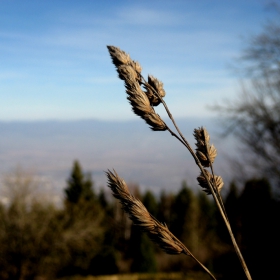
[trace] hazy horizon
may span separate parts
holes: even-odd
[[[106,186],[106,178],[104,171],[114,168],[128,183],[138,184],[141,190],[152,189],[156,194],[164,190],[168,192],[180,190],[182,181],[186,180],[191,187],[198,188],[196,181],[199,171],[191,157],[183,145],[167,132],[152,132],[142,119],[136,118],[132,121],[104,121],[98,120],[52,121],[24,121],[4,122],[0,121],[0,159],[2,163],[0,170],[1,175],[11,173],[19,166],[23,169],[43,179],[56,194],[63,195],[63,189],[66,185],[66,180],[69,176],[74,160],[79,160],[85,173],[90,173],[97,189]],[[235,141],[231,138],[224,139],[220,138],[217,131],[221,131],[216,119],[190,118],[176,120],[179,126],[194,149],[193,129],[203,125],[209,130],[211,141],[218,150],[218,156],[216,162],[216,172],[224,178],[227,183],[230,178],[230,170],[228,170],[227,156],[229,156],[227,147],[231,147],[230,153],[235,152],[232,145]]]

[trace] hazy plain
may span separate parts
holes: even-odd
[[[198,169],[184,146],[167,132],[152,132],[142,120],[136,118],[132,121],[102,121],[96,120],[62,121],[9,122],[0,122],[0,174],[7,174],[19,167],[40,177],[56,193],[61,194],[70,171],[74,160],[79,160],[85,172],[91,173],[95,186],[99,188],[106,185],[105,170],[114,168],[127,182],[139,184],[142,190],[149,188],[158,193],[163,190],[170,191],[179,189],[183,180],[187,181],[189,185],[196,187],[196,178],[198,174]],[[179,127],[193,146],[193,129],[204,125],[210,133],[211,141],[218,150],[218,156],[215,165],[217,174],[222,176],[226,182],[231,179],[232,173],[228,160],[229,156],[237,152],[233,137],[220,137],[220,130],[217,120],[210,119],[186,118],[178,120]]]

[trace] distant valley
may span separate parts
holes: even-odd
[[[140,118],[132,121],[102,121],[96,120],[62,121],[12,122],[0,122],[0,174],[11,172],[18,166],[26,170],[31,170],[35,175],[40,176],[50,183],[54,191],[61,195],[74,160],[79,160],[85,172],[90,172],[96,188],[106,185],[106,177],[104,171],[114,168],[128,183],[138,183],[143,190],[148,188],[159,194],[162,190],[171,191],[176,191],[181,187],[181,183],[184,179],[192,186],[196,187],[196,178],[199,172],[190,155],[181,143],[167,132],[152,132]],[[198,119],[179,119],[178,125],[194,148],[193,129],[203,125],[209,130],[211,141],[216,147],[219,153],[216,164],[217,173],[227,179],[231,176],[230,170],[226,159],[234,150],[234,140],[230,138],[219,139],[218,126],[216,120]]]

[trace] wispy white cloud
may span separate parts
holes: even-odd
[[[122,7],[122,9],[119,9],[117,13],[117,18],[120,19],[123,24],[136,25],[137,27],[142,26],[148,26],[149,28],[160,27],[174,27],[179,25],[183,23],[184,19],[183,15],[179,13],[175,13],[171,10],[162,10],[160,6],[157,8],[143,7],[143,5],[135,4],[137,5],[133,5],[126,7]]]

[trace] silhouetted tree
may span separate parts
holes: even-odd
[[[163,190],[160,195],[160,197],[158,205],[157,217],[156,218],[161,222],[163,222],[166,223],[170,228],[172,216],[173,211],[172,207],[174,202],[174,195],[172,194],[166,194],[165,190],[164,192]]]
[[[1,205],[0,210],[0,279],[22,279],[30,280],[44,276],[50,279],[54,279],[58,273],[65,271],[64,275],[71,273],[83,272],[87,270],[91,259],[99,253],[103,238],[103,229],[100,223],[102,219],[102,211],[94,212],[90,215],[81,214],[80,211],[75,211],[76,219],[73,219],[65,209],[58,209],[51,200],[52,197],[43,196],[39,191],[40,182],[30,175],[24,172],[18,170],[5,178],[1,190],[5,188],[9,203],[5,207]]]
[[[106,196],[104,189],[101,189],[99,193],[97,198],[98,202],[105,214],[104,218],[102,222],[102,226],[104,229],[104,239],[102,243],[100,252],[92,259],[89,269],[89,274],[96,275],[103,275],[116,274],[120,271],[117,263],[120,258],[121,254],[126,249],[122,246],[122,242],[119,238],[119,225],[115,218],[115,204],[110,202]],[[119,251],[119,248],[122,248],[122,252]]]
[[[148,190],[143,196],[142,201],[142,202],[145,206],[149,212],[151,214],[155,217],[157,217],[158,207],[158,205],[156,199],[154,195],[151,191]]]
[[[67,187],[65,188],[66,200],[67,201],[71,203],[76,203],[80,200],[86,201],[90,201],[94,199],[95,195],[93,189],[93,183],[89,174],[86,176],[84,175],[81,167],[78,161],[76,161],[78,160],[74,161],[73,167],[69,178],[67,181]]]
[[[130,267],[131,272],[157,272],[157,267],[155,255],[156,254],[155,245],[149,238],[146,233],[141,232],[137,226],[133,225],[131,227],[131,233],[129,243],[129,257],[132,258],[131,269]],[[154,216],[157,212],[157,203],[153,193],[149,190],[142,196],[137,186],[134,190],[134,195],[140,199],[150,213]]]
[[[102,188],[99,193],[98,198],[98,200],[100,204],[103,209],[107,209],[109,207],[109,203],[106,197],[106,195],[104,189]]]
[[[278,262],[274,256],[274,252],[280,250],[280,243],[279,238],[280,230],[277,222],[279,218],[280,212],[279,202],[275,201],[272,196],[270,183],[266,178],[252,179],[247,181],[241,193],[238,194],[236,187],[233,183],[226,199],[226,207],[236,235],[245,259],[251,272],[252,278],[257,280],[262,279],[278,279],[280,276],[278,269]],[[244,279],[243,273],[238,264],[238,260],[231,247],[226,251],[219,259],[216,263],[220,273],[224,275],[224,279]],[[236,271],[230,271],[229,263],[236,265]],[[222,239],[229,243],[229,239]]]
[[[172,215],[171,232],[191,249],[196,246],[193,243],[193,234],[196,229],[196,221],[195,216],[197,213],[194,208],[195,206],[195,197],[191,189],[187,185],[185,181],[183,181],[181,189],[175,197],[174,202],[172,206]]]
[[[244,156],[242,159],[241,167],[247,164],[245,175],[252,171],[259,176],[261,171],[262,176],[269,176],[279,184],[280,180],[280,32],[279,13],[278,20],[266,26],[262,33],[252,38],[244,52],[241,60],[239,64],[245,72],[245,79],[251,81],[243,84],[243,89],[238,99],[228,101],[222,105],[213,107],[221,113],[221,119],[225,121],[226,132],[235,134],[245,148],[243,152]]]
[[[132,259],[131,271],[134,272],[156,272],[157,270],[157,266],[155,256],[155,250],[153,242],[150,240],[146,233],[141,232],[136,226],[132,226],[132,232],[130,242],[131,243],[130,248],[131,256],[133,260]]]
[[[225,198],[225,206],[227,213],[233,232],[238,243],[242,242],[241,241],[241,232],[240,207],[239,194],[237,186],[235,182],[231,182],[229,188],[229,190]],[[217,226],[218,234],[222,241],[227,243],[228,244],[232,244],[231,241],[230,237],[226,228],[222,222],[221,218],[218,215],[218,221],[219,221]]]
[[[96,239],[89,241],[87,246],[79,240],[76,244],[82,244],[82,246],[72,246],[71,251],[71,261],[67,262],[60,270],[58,276],[78,274],[86,275],[90,273],[95,274],[102,271],[99,263],[91,261],[103,253],[102,248],[105,239],[107,226],[105,222],[106,218],[106,209],[101,206],[93,188],[93,182],[89,174],[84,174],[79,162],[75,160],[70,175],[67,181],[67,185],[65,189],[65,208],[63,214],[67,222],[65,224],[65,230],[70,230],[76,225],[80,224],[88,234],[84,237],[89,239],[92,234],[96,234]],[[97,240],[99,244],[95,244]]]
[[[248,265],[252,267],[252,279],[263,279],[268,277],[271,259],[275,257],[272,256],[273,251],[271,248],[271,230],[275,222],[271,219],[273,214],[272,209],[271,186],[267,179],[252,179],[246,182],[244,189],[240,196],[241,220],[242,226],[241,224],[242,245],[247,255],[248,261]],[[259,258],[260,255],[266,258]],[[277,241],[274,239],[273,243]]]

